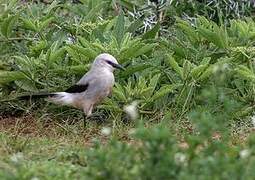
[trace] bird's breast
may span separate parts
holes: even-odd
[[[114,80],[115,82],[113,74],[108,74],[110,75],[105,76],[102,81],[101,86],[102,84],[102,90],[105,91],[101,93],[103,93],[107,96],[108,96],[112,89],[114,84]]]
[[[101,101],[111,93],[112,88],[114,84],[114,76],[112,72],[106,71],[101,71],[94,75],[95,79],[94,78],[93,82],[89,83],[88,89],[85,91],[84,95],[84,99],[88,99],[95,103],[96,104],[100,103]]]

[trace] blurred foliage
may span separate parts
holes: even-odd
[[[31,179],[35,178],[42,179],[121,179],[133,179],[134,176],[138,179],[206,179],[227,179],[230,177],[234,179],[251,179],[254,175],[254,136],[249,137],[246,144],[231,144],[231,139],[227,137],[222,136],[218,139],[212,136],[208,136],[208,132],[202,131],[201,135],[196,134],[185,136],[181,143],[165,123],[149,128],[140,127],[134,130],[129,136],[133,143],[130,144],[118,141],[114,138],[106,145],[102,145],[99,141],[95,140],[92,147],[86,149],[82,146],[69,143],[61,143],[61,149],[57,148],[55,141],[51,142],[44,139],[39,140],[33,139],[28,140],[19,136],[14,139],[12,136],[0,135],[1,142],[0,149],[12,150],[0,157],[1,161],[0,177],[3,179]],[[215,119],[212,116],[204,115],[201,120],[204,121],[211,121]],[[40,148],[44,148],[43,152]]]

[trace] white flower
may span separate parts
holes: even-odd
[[[220,68],[219,69],[219,65],[214,65],[212,71],[213,69],[213,73],[217,73],[218,72]]]
[[[12,155],[10,158],[11,161],[17,163],[21,160],[23,159],[23,154],[20,152],[17,153]]]
[[[66,43],[69,44],[74,44],[75,40],[75,38],[71,35],[69,34],[66,40]]]
[[[182,164],[184,164],[185,163],[187,159],[185,154],[181,153],[180,154],[179,152],[175,154],[174,157],[175,163],[179,165]]]
[[[111,128],[109,127],[103,127],[101,131],[102,134],[106,136],[109,136],[111,133]]]
[[[239,154],[241,158],[247,158],[250,154],[251,153],[249,149],[245,149],[241,151],[240,152]]]
[[[39,178],[37,177],[32,177],[31,180],[39,180]]]
[[[252,125],[255,127],[255,116],[254,114],[251,118]]]
[[[138,113],[137,108],[138,102],[136,101],[134,101],[129,105],[124,106],[124,110],[131,119],[134,120],[138,118]]]
[[[229,65],[226,63],[224,63],[222,67],[223,70],[228,69]]]
[[[223,71],[223,72],[227,70],[229,66],[227,63],[223,63],[225,64],[218,65],[214,65],[213,68],[213,73],[218,73],[219,71]]]

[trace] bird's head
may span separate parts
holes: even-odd
[[[93,63],[92,68],[105,68],[111,71],[112,73],[116,67],[117,68],[123,70],[124,70],[124,69],[113,56],[107,53],[103,53],[103,54],[98,55],[95,59]]]

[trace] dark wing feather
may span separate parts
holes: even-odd
[[[82,85],[80,84],[76,84],[70,87],[66,90],[63,92],[72,93],[80,93],[86,91],[89,85],[89,84]]]

